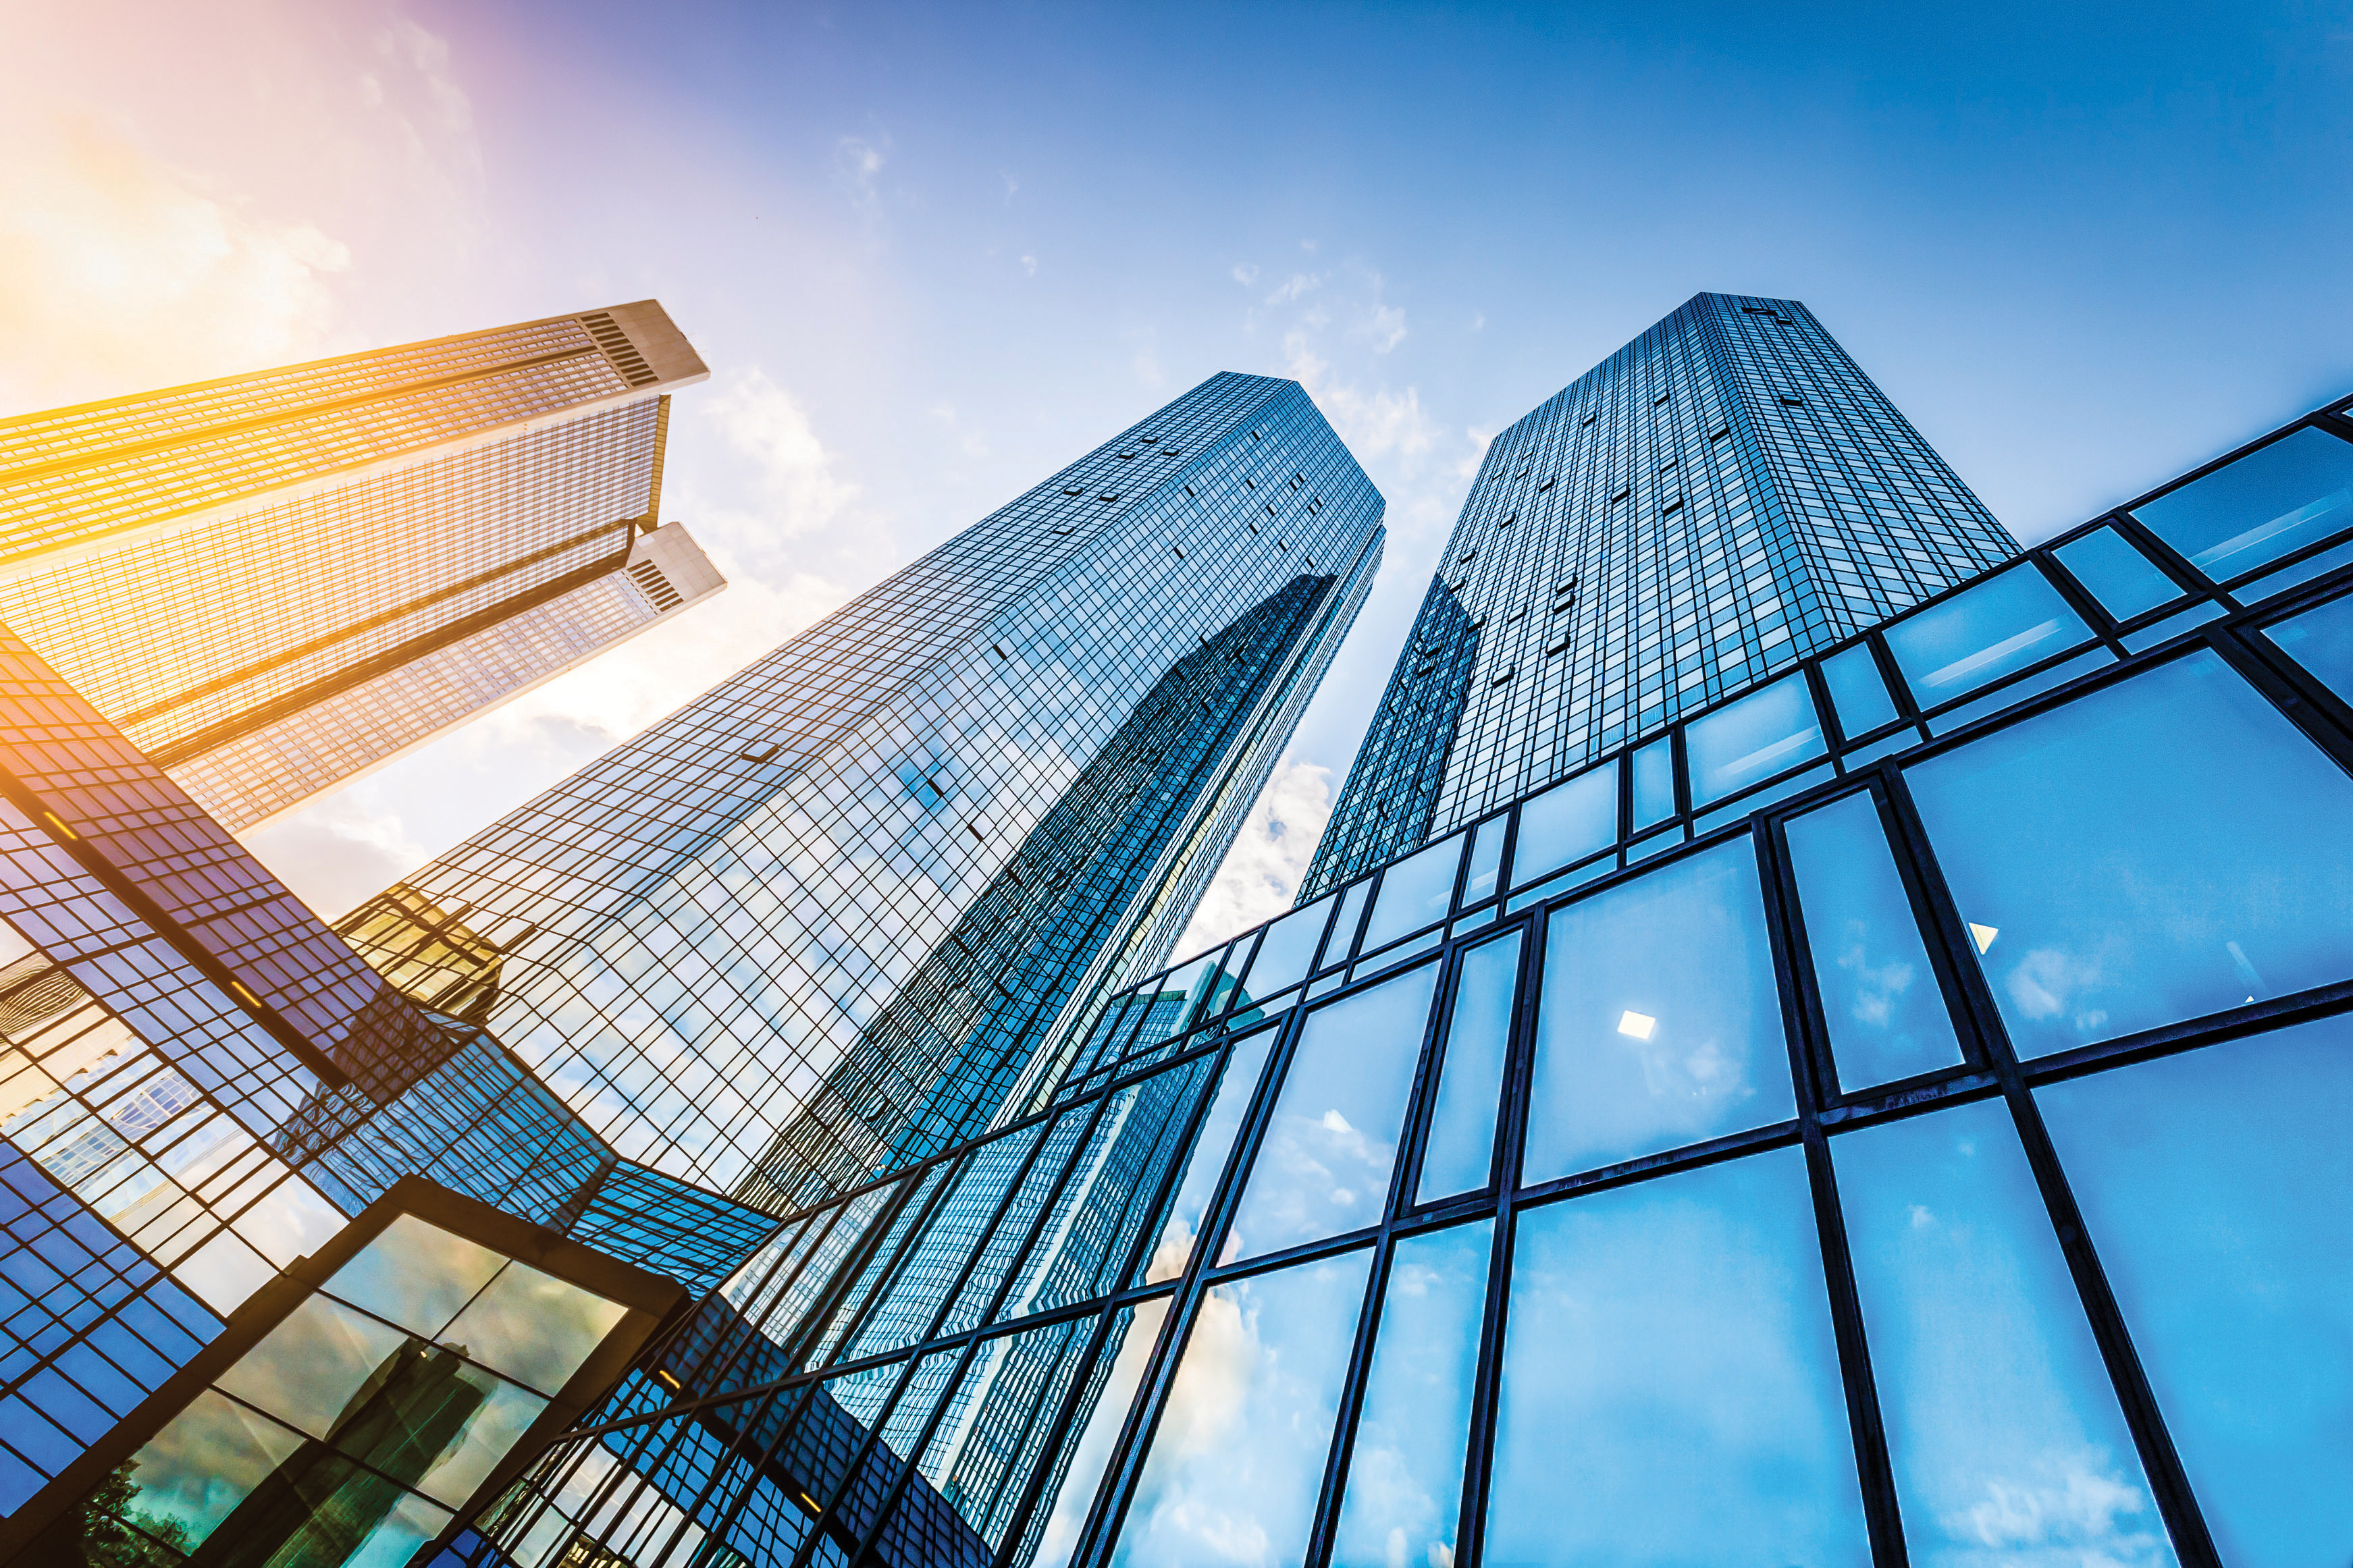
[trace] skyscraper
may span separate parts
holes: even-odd
[[[1719,700],[2016,553],[2017,544],[1800,302],[1703,292],[1496,437],[1487,453],[1303,887],[1307,898],[1698,709]]]
[[[642,301],[0,421],[0,617],[226,826],[250,826],[541,682],[724,586],[681,526],[659,524],[670,392],[708,377],[702,361],[656,302]]]
[[[481,1021],[622,1153],[682,1179],[781,1205],[833,1191],[976,1132],[1052,1055],[1104,986],[1165,958],[1356,611],[1379,560],[1382,500],[1295,383],[1230,374],[1214,377],[965,531],[660,723],[353,912],[340,929],[418,998],[467,990]]]

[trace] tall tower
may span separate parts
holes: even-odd
[[[682,527],[658,522],[670,392],[709,373],[657,302],[644,301],[0,420],[0,618],[227,827],[250,826],[531,688],[724,586]]]
[[[1050,1084],[1073,1022],[1103,989],[1165,959],[1355,615],[1380,558],[1382,500],[1299,386],[1289,381],[1222,374],[1126,430],[688,706],[351,914],[339,928],[378,968],[428,1006],[466,1005],[628,1159],[768,1205],[808,1200],[972,1135],[1035,1085]]]
[[[1300,894],[1303,900],[1715,701],[2017,553],[2018,544],[1800,302],[1703,292],[1502,433],[1492,442]]]

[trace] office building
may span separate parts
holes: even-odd
[[[253,826],[553,677],[724,586],[682,527],[658,519],[670,391],[708,378],[703,363],[656,302],[645,301],[0,420],[0,618],[226,826]]]
[[[1382,500],[1295,383],[1229,374],[1212,378],[984,519],[681,710],[355,910],[339,927],[373,963],[424,1001],[471,987],[480,1021],[627,1159],[776,1208],[807,1201],[973,1135],[1040,1078],[1102,990],[1165,960],[1367,591],[1380,552]]]
[[[1619,744],[1660,732],[1679,714],[1715,703],[2016,553],[2016,542],[1800,302],[1703,292],[1496,437],[1490,446],[1302,889],[1307,898],[1571,772]]]
[[[563,1562],[953,1564],[1935,1563],[2284,1563],[2333,1559],[2353,1537],[2344,1234],[2353,1218],[2343,1127],[2353,1089],[2353,402],[2337,404],[1667,724],[1664,775],[1646,774],[1639,731],[1574,772],[1213,951],[1113,994],[1052,1087],[986,1136],[793,1216],[598,1415],[533,1468],[453,1559],[545,1568]]]

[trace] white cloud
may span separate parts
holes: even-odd
[[[428,858],[426,848],[410,841],[397,815],[363,810],[347,794],[339,793],[316,806],[247,831],[240,840],[301,900],[328,920],[335,919],[398,879]]]
[[[1305,387],[1345,441],[1362,458],[1390,455],[1416,456],[1430,450],[1436,441],[1436,429],[1420,406],[1417,389],[1409,387],[1398,394],[1384,386],[1372,390],[1336,378],[1329,363],[1313,352],[1304,331],[1293,331],[1285,335],[1284,345],[1288,373]]]
[[[719,388],[696,401],[703,416],[717,427],[735,453],[754,464],[754,489],[771,507],[767,524],[786,538],[805,534],[830,524],[859,495],[859,487],[835,478],[831,458],[798,401],[755,366],[731,375]]]
[[[1275,768],[1176,947],[1179,953],[1189,954],[1217,944],[1289,910],[1332,812],[1332,773],[1330,768],[1286,760]]]
[[[1038,260],[1034,255],[1024,254],[1019,260],[1027,276],[1035,277],[1038,271]]]
[[[1263,304],[1271,309],[1294,300],[1322,287],[1330,274],[1294,273],[1264,299]]]
[[[1237,283],[1244,287],[1250,287],[1255,284],[1260,269],[1254,265],[1237,263],[1231,268],[1230,275]]]

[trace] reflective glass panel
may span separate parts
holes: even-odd
[[[1342,892],[1340,908],[1319,962],[1321,966],[1328,967],[1343,961],[1352,953],[1370,882],[1368,879],[1353,884]]]
[[[442,1337],[449,1342],[465,1345],[470,1356],[548,1394],[557,1393],[627,1312],[621,1305],[517,1261],[510,1263],[464,1310]]]
[[[1924,1568],[1978,1568],[1989,1562],[2152,1564],[2174,1560],[2045,1208],[2002,1103],[1990,1100],[1837,1137],[1831,1144],[1911,1561]]]
[[[2019,1053],[2031,1058],[2337,980],[2353,967],[2353,783],[2216,656],[2203,651],[2177,659],[1905,770],[1923,821]]]
[[[1206,1114],[1173,1205],[1146,1266],[1142,1282],[1152,1283],[1178,1277],[1190,1258],[1205,1213],[1226,1166],[1237,1133],[1262,1075],[1267,1056],[1280,1031],[1270,1027],[1237,1042]]]
[[[1449,910],[1464,841],[1460,834],[1393,865],[1384,873],[1363,944],[1366,951],[1374,951],[1404,935],[1443,921]]]
[[[1250,995],[1263,998],[1298,984],[1309,971],[1333,901],[1328,897],[1306,908],[1293,911],[1267,928],[1245,981]]]
[[[164,1542],[188,1551],[206,1540],[277,1468],[303,1447],[301,1435],[206,1388],[133,1456],[130,1495],[117,1510],[121,1516]]]
[[[1308,1014],[1223,1250],[1220,1262],[1286,1248],[1378,1222],[1387,1195],[1400,1128],[1426,1027],[1438,965],[1429,963]]]
[[[1399,1242],[1393,1256],[1335,1535],[1332,1568],[1388,1568],[1391,1563],[1451,1563],[1457,1534],[1473,1383],[1481,1336],[1494,1222],[1482,1220]]]
[[[330,1439],[344,1453],[453,1507],[464,1502],[525,1432],[547,1401],[464,1360],[453,1351],[412,1341],[372,1378],[338,1416]]]
[[[325,1288],[334,1294],[425,1337],[435,1338],[508,1260],[501,1255],[404,1213],[334,1274]]]
[[[1417,1187],[1417,1202],[1424,1203],[1487,1186],[1491,1177],[1496,1125],[1523,938],[1519,931],[1468,951],[1460,966],[1437,1095]]]
[[[1883,636],[1921,708],[1932,708],[2089,639],[2089,628],[2031,563],[2021,563],[1933,607],[1885,626]]]
[[[1046,1520],[1029,1562],[1032,1568],[1065,1568],[1071,1560],[1168,1309],[1169,1300],[1165,1296],[1114,1313],[1113,1325],[1101,1353],[1112,1365],[1091,1408],[1082,1407],[1071,1425],[1076,1435],[1062,1478],[1050,1500],[1040,1503]]]
[[[1613,760],[1531,799],[1521,806],[1512,863],[1512,886],[1523,887],[1564,865],[1617,842],[1619,836],[1618,763]]]
[[[2211,577],[2223,581],[2353,524],[2353,447],[2321,429],[2306,426],[2135,510],[2136,517]]]
[[[2339,1561],[2353,1547],[2353,1019],[2343,1016],[2038,1089],[2036,1095],[2173,1438],[2225,1562],[2253,1568]]]
[[[1323,1475],[1370,1259],[1368,1249],[1218,1286],[1204,1300],[1155,1433],[1112,1562],[1139,1568],[1183,1568],[1236,1560],[1293,1564],[1302,1560]]]
[[[1868,647],[1858,646],[1823,661],[1820,668],[1831,692],[1842,733],[1851,738],[1893,721],[1899,716]]]
[[[2117,621],[2126,620],[2180,596],[2184,590],[2112,528],[2103,527],[2053,552],[2057,558]]]
[[[1516,1565],[1868,1563],[1870,1556],[1802,1152],[1781,1149],[1547,1205],[1521,1215],[1515,1241],[1483,1561]]]
[[[1508,817],[1497,816],[1481,825],[1474,837],[1461,901],[1466,908],[1493,897],[1497,890],[1498,875]]]
[[[1872,796],[1865,791],[1788,821],[1787,832],[1811,957],[1840,1083],[1849,1092],[1961,1062],[1962,1053]]]
[[[330,1299],[313,1295],[302,1303],[216,1380],[218,1386],[315,1436],[324,1438],[355,1392],[409,1341],[405,1333]]]
[[[1630,760],[1632,773],[1632,831],[1639,832],[1674,815],[1676,808],[1672,737],[1662,737],[1634,752]]]
[[[1806,680],[1800,674],[1787,676],[1686,726],[1685,745],[1694,805],[1704,805],[1823,753],[1827,748]]]
[[[2328,602],[2266,628],[2264,635],[2348,703],[2353,703],[2353,595]]]
[[[1523,1180],[1529,1184],[1786,1119],[1794,1113],[1794,1101],[1752,846],[1745,836],[1557,910],[1549,918]]]

